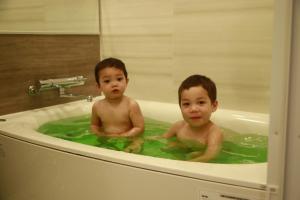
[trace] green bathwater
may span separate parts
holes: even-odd
[[[38,128],[39,132],[52,136],[79,143],[105,148],[121,151],[125,149],[130,142],[127,138],[99,138],[90,132],[89,128],[90,124],[90,116],[86,115],[85,116],[75,117],[49,122],[44,124]],[[223,128],[224,140],[222,150],[218,157],[211,161],[213,163],[225,163],[229,164],[238,163],[259,163],[267,161],[267,147],[268,137],[252,133],[238,133],[228,129]],[[145,120],[145,131],[142,137],[144,141],[142,149],[139,153],[143,155],[170,159],[185,160],[188,151],[178,150],[167,151],[163,149],[169,141],[174,141],[175,138],[167,139],[161,139],[153,140],[148,136],[160,135],[166,132],[171,124],[147,118]]]

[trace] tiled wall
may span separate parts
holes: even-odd
[[[210,77],[216,82],[218,89],[218,99],[221,108],[258,112],[269,112],[269,98],[273,24],[273,0],[253,0],[249,1],[233,0],[191,0],[187,1],[181,0],[165,0],[159,1],[137,0],[102,0],[102,40],[102,57],[115,56],[124,60],[128,68],[130,81],[127,93],[135,98],[171,102],[177,102],[177,89],[182,80],[191,74],[196,73],[204,74]]]
[[[77,35],[0,35],[0,108],[0,114],[10,113],[25,110],[42,107],[75,100],[76,99],[58,98],[58,90],[52,90],[43,92],[36,96],[28,96],[28,86],[34,84],[39,80],[54,78],[61,78],[82,75],[88,79],[85,85],[68,89],[70,93],[90,95],[98,95],[97,89],[95,84],[93,71],[96,64],[99,60],[99,36],[95,35],[87,35],[83,36]]]

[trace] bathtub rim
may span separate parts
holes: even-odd
[[[254,189],[265,190],[266,186],[267,168],[267,163],[245,164],[227,164],[205,163],[199,163],[159,158],[134,154],[127,153],[76,143],[42,134],[34,130],[28,125],[26,121],[19,121],[15,119],[22,119],[22,116],[31,116],[35,114],[54,109],[59,109],[62,107],[69,107],[86,105],[85,101],[76,101],[72,102],[26,111],[0,116],[0,118],[6,118],[7,122],[0,122],[0,134],[9,137],[33,144],[70,153],[87,157],[134,167],[186,177],[219,183],[245,187]],[[24,130],[28,131],[27,135],[22,134]],[[15,126],[17,122],[19,126]],[[88,105],[89,108],[92,105]],[[245,174],[246,171],[249,174]]]

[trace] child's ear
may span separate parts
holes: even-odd
[[[217,110],[218,106],[218,101],[217,100],[213,102],[212,105],[213,112]]]
[[[102,91],[100,85],[101,84],[96,83],[96,87],[99,91],[99,95],[101,96],[102,95]]]
[[[128,85],[129,80],[127,77],[126,82]]]

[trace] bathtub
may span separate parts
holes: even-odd
[[[100,148],[72,142],[42,134],[35,130],[45,122],[73,116],[78,116],[91,112],[92,102],[76,101],[74,102],[1,116],[0,129],[0,199],[7,200],[37,200],[70,199],[75,200],[79,199],[128,200],[136,199],[151,200],[155,199],[190,200],[208,199],[219,200],[233,199],[250,200],[261,200],[265,198],[266,189],[267,163],[251,164],[218,164],[181,161],[145,156]],[[268,115],[262,114],[219,109],[213,116],[212,120],[220,126],[230,128],[237,131],[242,130],[246,132],[257,132],[263,134],[268,134]],[[145,116],[169,122],[173,122],[181,118],[178,105],[158,102],[144,101],[138,101]]]

